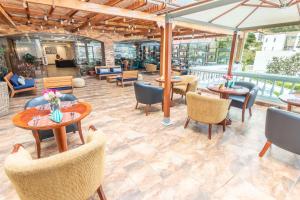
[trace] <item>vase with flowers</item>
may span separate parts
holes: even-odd
[[[62,120],[63,115],[62,114],[60,110],[60,105],[61,101],[60,98],[62,95],[61,93],[56,90],[50,89],[43,91],[43,95],[44,99],[48,101],[50,105],[50,109],[51,111],[50,115],[50,119],[55,122],[60,123]]]
[[[225,87],[230,88],[232,88],[234,86],[234,82],[232,81],[233,77],[234,76],[230,75],[227,74],[222,77],[227,81],[225,83]]]

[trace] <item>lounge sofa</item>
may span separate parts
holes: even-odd
[[[16,74],[14,74],[11,72],[4,77],[4,79],[8,86],[10,90],[10,97],[13,98],[15,94],[27,91],[34,91],[36,94],[37,89],[35,84],[35,80],[33,79],[25,79],[25,84],[20,84],[18,80],[19,76]]]
[[[55,60],[55,64],[57,68],[63,68],[72,67],[76,67],[75,62],[74,64],[74,60]]]
[[[132,70],[130,71],[126,71],[122,72],[121,76],[116,78],[116,82],[117,86],[121,85],[123,88],[125,83],[133,83],[138,80],[138,70]]]
[[[96,76],[101,80],[102,77],[105,77],[115,75],[119,75],[123,72],[122,71],[121,67],[117,66],[113,67],[105,66],[96,66],[95,68]]]

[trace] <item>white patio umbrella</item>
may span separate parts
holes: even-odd
[[[199,4],[188,8],[169,13],[167,16],[168,19],[172,19],[175,21],[180,21],[207,26],[216,27],[235,31],[233,38],[232,50],[228,69],[228,73],[231,74],[236,37],[237,31],[243,31],[290,25],[300,25],[300,0],[201,0]]]

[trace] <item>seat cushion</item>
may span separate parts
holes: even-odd
[[[186,89],[186,85],[177,85],[173,87],[173,92],[177,94],[185,94]]]
[[[112,68],[112,72],[121,73],[122,71],[123,70],[119,67],[120,68]]]
[[[59,91],[68,90],[72,90],[72,87],[70,86],[63,86],[65,87],[51,88],[48,89],[54,89]]]
[[[231,95],[228,97],[232,100],[231,105],[231,106],[239,108],[242,108],[245,100],[245,96],[241,96]]]
[[[25,79],[25,85],[22,85],[14,86],[14,89],[17,90],[28,88],[34,87],[35,85],[35,80],[33,79]]]
[[[19,76],[16,74],[15,74],[11,77],[10,81],[14,87],[20,86],[19,82],[18,81]]]
[[[136,81],[139,79],[135,78],[125,78],[127,79],[123,79],[123,82],[130,81]],[[123,77],[118,77],[116,78],[118,81],[122,81],[122,78]]]

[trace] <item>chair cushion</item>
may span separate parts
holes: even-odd
[[[186,91],[186,87],[188,86],[185,85],[177,85],[173,87],[173,92],[177,94],[181,94],[184,95]]]
[[[229,98],[232,99],[231,106],[239,108],[242,108],[245,100],[245,96],[242,96],[230,95]]]
[[[137,81],[137,78],[126,78],[128,79],[123,79],[123,83],[125,81]],[[122,77],[118,77],[116,78],[118,81],[122,81]]]
[[[34,87],[35,85],[35,80],[33,79],[25,79],[25,85],[22,85],[14,86],[14,89],[17,90],[28,88]]]
[[[70,90],[73,88],[70,86],[63,86],[65,87],[51,88],[48,89],[54,89],[60,91],[66,90]]]
[[[118,73],[122,72],[122,70],[119,66],[119,68],[112,68],[112,72],[120,72]]]
[[[19,76],[16,74],[15,74],[11,77],[10,81],[14,87],[16,87],[20,85],[18,81]]]

